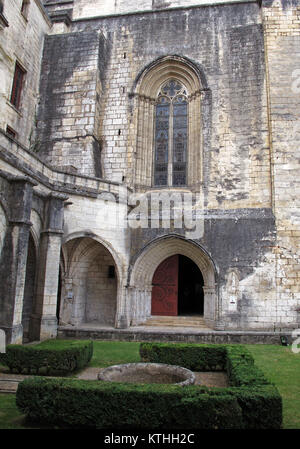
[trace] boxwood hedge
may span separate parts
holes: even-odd
[[[140,348],[140,355],[143,362],[162,363],[171,364],[181,366],[194,371],[224,371],[226,364],[226,345],[220,345],[202,344],[204,345],[177,343],[179,344],[163,343],[141,343]]]
[[[228,394],[234,396],[242,410],[244,427],[252,429],[260,428],[265,429],[273,429],[280,428],[282,423],[282,399],[276,387],[268,382],[263,373],[259,368],[255,366],[253,357],[245,347],[241,345],[218,345],[157,343],[141,343],[140,348],[140,353],[142,360],[148,362],[178,364],[183,367],[197,371],[216,371],[216,368],[223,367],[227,374],[229,382],[230,388],[222,389],[214,389],[214,394]]]
[[[1,354],[0,362],[9,367],[11,372],[24,373],[28,373],[52,375],[64,375],[82,368],[88,364],[93,354],[93,341],[88,341],[50,340],[34,345],[8,345],[5,354]]]
[[[269,383],[260,370],[255,366],[251,354],[241,345],[201,345],[142,343],[140,349],[143,361],[162,363],[171,363],[195,370],[216,370],[223,369],[227,372],[230,386],[226,388],[209,388],[202,386],[193,386],[181,387],[176,385],[109,383],[97,381],[85,381],[74,379],[48,379],[42,378],[28,379],[19,384],[17,395],[17,406],[30,418],[39,422],[69,427],[124,428],[138,428],[231,429],[274,429],[282,427],[282,401],[276,387]]]
[[[162,428],[169,429],[180,428],[223,429],[238,429],[243,427],[242,410],[234,396],[224,393],[212,396],[208,389],[200,389],[194,386],[188,388],[172,385],[153,384],[149,385],[122,383],[109,383],[97,381],[85,381],[74,379],[60,379],[36,378],[27,379],[20,383],[17,392],[17,406],[31,420],[63,427],[106,428],[120,429],[125,428],[148,429]]]

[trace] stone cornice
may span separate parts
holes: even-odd
[[[46,10],[43,5],[42,1],[40,0],[34,0],[36,4],[50,28],[52,27],[52,23],[48,14]]]
[[[104,14],[97,16],[92,16],[82,17],[76,18],[72,20],[73,23],[92,20],[97,20],[109,18],[115,18],[125,16],[147,14],[156,14],[171,11],[192,9],[204,7],[209,7],[222,6],[243,4],[252,3],[256,3],[261,4],[260,0],[205,0],[203,3],[190,5],[181,6],[177,6],[154,9],[134,10],[125,12],[117,13],[118,12]]]

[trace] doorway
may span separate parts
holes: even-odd
[[[179,258],[178,283],[178,315],[203,315],[204,311],[203,277],[201,272],[197,266],[192,260],[185,256],[180,255]]]
[[[203,287],[204,283],[202,274],[197,265],[189,258],[185,256],[177,254],[166,259],[158,266],[154,274],[152,284],[152,291],[151,314],[163,316],[186,316],[195,315],[200,316],[204,314],[204,296]]]
[[[35,299],[36,277],[36,270],[37,266],[36,251],[35,243],[31,234],[29,234],[28,249],[27,256],[26,269],[26,273],[24,289],[23,305],[22,314],[23,338],[23,343],[29,342],[33,340],[32,329],[32,315],[34,312]]]

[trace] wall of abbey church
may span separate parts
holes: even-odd
[[[24,342],[24,329],[29,340],[56,336],[58,324],[76,326],[90,323],[123,328],[145,322],[151,315],[152,274],[162,261],[175,254],[187,256],[199,267],[204,279],[204,320],[214,330],[291,330],[299,327],[300,294],[299,289],[299,168],[300,0],[227,1],[126,1],[46,0],[31,0],[28,18],[32,34],[12,1],[4,0],[4,14],[9,26],[1,18],[1,72],[5,80],[1,101],[5,111],[0,127],[0,200],[1,316],[0,327],[6,330],[10,341]],[[188,123],[189,161],[186,186],[165,189],[153,187],[153,129],[156,92],[167,77],[178,78],[187,84],[189,107]],[[15,55],[27,70],[18,112],[10,104]],[[198,218],[199,228],[193,235],[189,226],[172,215],[181,205],[185,194],[198,199],[198,208],[193,206],[192,219]],[[12,38],[9,50],[6,37],[20,34],[22,26],[26,32],[24,42]],[[7,125],[18,133],[15,137],[7,132]],[[152,221],[152,211],[158,212],[158,222]],[[171,220],[163,220],[171,210]],[[28,58],[32,52],[32,67]],[[156,203],[150,203],[156,193]]]
[[[135,182],[137,135],[138,131],[137,105],[134,96],[138,78],[152,63],[162,57],[176,55],[194,63],[202,77],[202,104],[193,119],[200,115],[201,123],[201,137],[198,143],[198,150],[201,154],[201,174],[208,208],[270,207],[270,175],[268,141],[266,82],[264,62],[264,43],[260,9],[255,2],[240,4],[232,4],[216,7],[193,8],[186,10],[169,10],[97,19],[75,21],[68,27],[68,34],[52,35],[46,39],[42,71],[42,98],[38,116],[42,142],[46,144],[47,160],[57,166],[70,165],[84,175],[99,175],[99,157],[101,161],[102,177],[133,186]],[[145,132],[144,139],[152,140],[152,135]],[[58,62],[49,67],[51,59]]]
[[[299,46],[300,42],[300,5],[298,1],[289,0],[285,1],[267,1],[263,1],[263,15],[268,77],[270,138],[271,142],[270,159],[272,170],[272,203],[276,221],[277,237],[276,246],[273,251],[276,256],[276,299],[277,321],[283,323],[300,321],[299,302],[300,298],[299,283],[300,256],[299,251],[300,224],[299,211],[299,158],[300,124],[300,56]]]

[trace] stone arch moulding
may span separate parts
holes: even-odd
[[[194,63],[185,57],[179,56],[166,56],[156,60],[145,68],[138,76],[135,81],[133,89],[130,95],[134,99],[133,114],[133,123],[134,121],[132,140],[133,151],[135,152],[133,172],[133,183],[137,189],[146,190],[153,186],[153,170],[154,148],[153,142],[154,130],[154,120],[156,100],[159,90],[164,83],[171,79],[175,79],[186,87],[188,98],[188,136],[187,145],[188,149],[187,162],[187,187],[195,188],[203,182],[202,166],[203,138],[202,103],[201,99],[208,90],[206,80],[203,71]]]
[[[37,255],[38,258],[38,254],[40,243],[40,234],[42,229],[42,225],[43,221],[39,213],[36,209],[32,208],[31,211],[30,219],[32,226],[31,224],[30,232],[35,243]]]
[[[117,253],[108,242],[95,234],[90,232],[77,232],[70,234],[63,239],[63,246],[62,244],[65,262],[65,276],[64,280],[66,284],[70,283],[72,277],[72,273],[74,274],[76,270],[74,267],[74,261],[82,257],[88,257],[91,261],[97,253],[97,245],[101,245],[111,257],[115,267],[117,285],[116,304],[115,322],[114,324],[116,328],[125,327],[127,326],[125,314],[125,297],[123,284],[124,278],[123,274],[124,270],[123,265]],[[65,249],[65,245],[69,242],[76,239],[82,240],[72,253],[68,255]],[[63,290],[68,290],[67,284]],[[78,308],[78,304],[74,306]]]
[[[7,212],[0,198],[0,255],[1,257],[2,249],[3,247],[9,221],[8,217]]]
[[[32,226],[29,231],[29,235],[27,247],[27,253],[25,274],[25,278],[23,298],[22,314],[23,336],[23,342],[27,342],[35,340],[35,318],[37,311],[38,304],[37,303],[37,290],[38,274],[39,240]]]
[[[99,243],[105,247],[111,255],[115,263],[118,282],[121,282],[123,275],[122,277],[123,271],[123,265],[117,253],[113,248],[111,244],[97,235],[93,233],[89,232],[76,232],[65,236],[61,244],[63,245],[70,241],[71,240],[79,238],[89,238]],[[67,266],[66,258],[66,254],[65,257],[65,266]]]
[[[151,315],[151,304],[152,280],[156,269],[162,261],[173,255],[179,254],[190,258],[198,267],[203,275],[204,285],[204,318],[207,326],[214,328],[217,327],[219,319],[219,305],[217,283],[217,271],[213,261],[207,252],[199,245],[178,236],[172,236],[166,238],[162,237],[147,245],[139,255],[135,261],[130,274],[129,285],[131,297],[132,315],[132,324],[135,325],[145,322]]]
[[[9,226],[9,225],[11,221],[11,213],[10,208],[8,203],[0,191],[0,207],[7,226]]]

